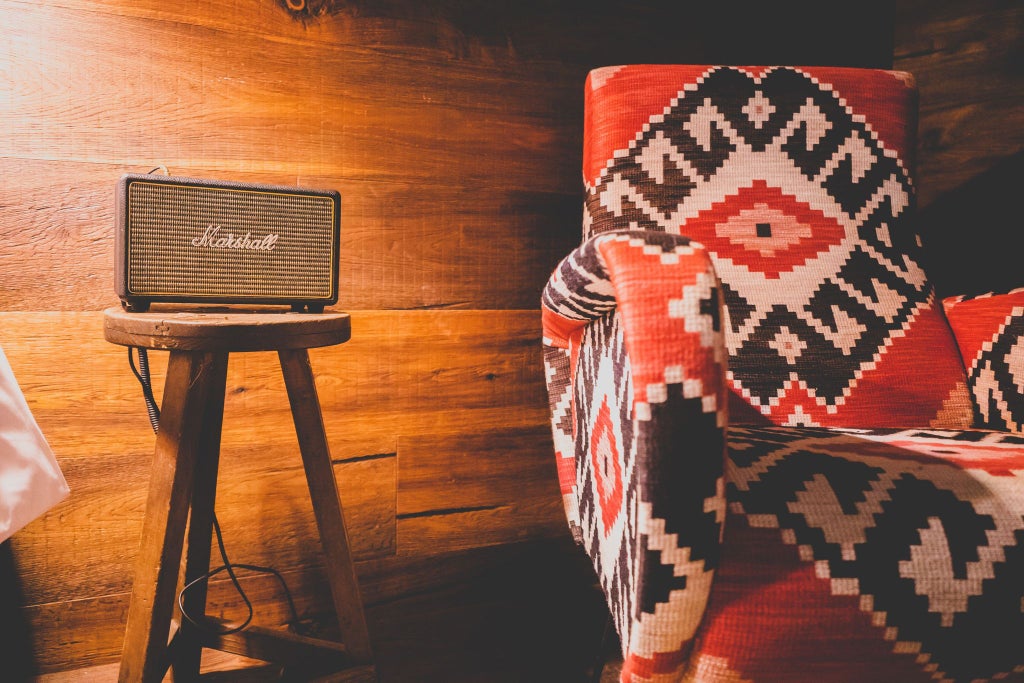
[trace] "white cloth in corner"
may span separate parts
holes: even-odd
[[[0,542],[4,541],[26,525],[46,512],[69,494],[69,487],[50,447],[32,415],[3,350],[0,347]]]

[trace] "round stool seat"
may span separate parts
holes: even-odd
[[[305,349],[345,343],[351,336],[350,316],[346,313],[311,313],[220,310],[127,312],[117,306],[104,310],[104,336],[107,341],[120,345],[163,350],[244,352],[249,351],[278,351],[284,349]]]

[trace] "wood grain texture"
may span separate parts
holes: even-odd
[[[400,439],[398,449],[400,463],[397,511],[400,553],[415,555],[427,552],[430,547],[457,549],[476,547],[482,543],[509,543],[540,536],[556,536],[565,532],[566,528],[553,459],[539,456],[550,451],[550,427],[542,426],[532,429],[489,431],[476,434],[412,436]]]
[[[28,604],[72,601],[92,595],[122,592],[131,586],[133,565],[141,534],[152,449],[152,437],[144,451],[120,455],[98,454],[94,457],[58,458],[66,477],[74,483],[71,499],[27,527],[13,543]],[[225,531],[229,555],[238,561],[272,565],[284,571],[307,562],[316,563],[319,555],[318,539],[297,448],[281,443],[270,443],[264,458],[256,444],[224,451],[218,493],[218,516]],[[347,520],[357,558],[368,558],[394,554],[395,457],[337,463],[334,467],[339,486],[348,504]],[[142,432],[120,434],[120,438],[137,438]]]
[[[956,189],[995,166],[1000,160],[1024,150],[1024,81],[1019,68],[1021,44],[1024,39],[1024,6],[1003,0],[983,0],[966,4],[952,1],[926,2],[919,0],[902,0],[896,15],[896,38],[895,67],[914,73],[920,90],[920,117],[918,139],[918,200],[921,207],[927,207],[939,197]]]
[[[215,376],[208,379],[211,388],[206,403],[199,438],[199,448],[190,502],[184,573],[179,591],[189,586],[187,594],[181,595],[181,612],[193,615],[205,615],[208,583],[199,579],[219,565],[211,565],[214,525],[217,521],[216,506],[228,354],[224,352],[213,353]],[[196,643],[194,635],[197,630],[195,621],[183,619],[175,637],[179,644],[175,649],[172,667],[175,676],[194,679],[198,675],[201,661],[201,649]],[[137,560],[133,580],[133,594],[138,581],[139,565]],[[167,400],[163,399],[164,413],[167,409]],[[129,638],[126,631],[126,644]]]
[[[542,165],[523,152],[542,153],[553,132],[534,125],[530,117],[544,113],[530,109],[545,98],[524,95],[552,89],[537,73],[455,62],[443,71],[410,71],[417,59],[384,60],[352,45],[274,40],[250,23],[244,42],[234,40],[238,9],[214,4],[210,8],[236,21],[231,30],[194,23],[110,15],[78,8],[42,8],[30,13],[22,3],[6,2],[7,38],[22,70],[4,112],[11,126],[6,147],[12,157],[151,163],[155,156],[170,168],[185,169],[197,165],[228,170],[276,169],[304,176],[349,169],[365,178],[413,181],[434,178],[483,182],[490,186],[543,188],[577,176],[568,160]],[[458,163],[482,151],[495,157],[506,156],[513,162],[506,168]],[[302,35],[303,27],[279,15],[267,18],[267,32],[286,30]],[[94,103],[86,108],[54,106],[52,86],[58,84],[66,100]],[[487,123],[502,126],[506,135],[496,137]],[[124,54],[132,53],[131,68],[125,69]],[[491,117],[482,122],[476,111],[487,111]]]
[[[160,429],[157,435],[139,550],[137,556],[119,678],[120,683],[158,683],[163,679],[167,664],[165,656],[178,581],[200,441],[210,391],[222,387],[226,374],[226,356],[207,353],[190,353],[175,351],[170,356]]]
[[[316,348],[344,343],[351,337],[350,315],[343,313],[331,312],[314,315],[282,311],[265,312],[261,309],[246,309],[242,307],[191,307],[187,310],[150,311],[143,313],[126,312],[120,307],[112,307],[104,310],[104,337],[107,341],[124,346],[171,351],[178,350],[197,350],[239,352]]]
[[[896,20],[896,67],[914,72],[920,89],[920,115],[917,156],[918,221],[924,242],[927,271],[939,297],[1007,290],[1024,286],[1018,255],[1024,250],[1024,234],[1016,227],[1019,211],[1016,188],[1024,168],[1024,81],[1020,67],[1021,46],[1024,42],[1024,8],[1018,3],[996,0],[973,2],[901,0]]]
[[[549,447],[551,438],[549,426],[543,425],[531,429],[495,430],[472,434],[443,435],[414,435],[399,438],[398,451],[400,462],[409,463],[400,470],[397,512],[400,519],[426,515],[439,504],[435,491],[443,488],[446,492],[443,508],[447,510],[477,509],[496,504],[510,504],[532,497],[552,500],[559,496],[553,460],[529,457],[529,453],[544,453]]]
[[[303,177],[266,171],[224,171],[212,166],[170,167],[200,177],[337,188],[342,195],[339,295],[340,309],[407,308],[534,308],[547,275],[561,257],[578,242],[582,200],[576,189],[505,190],[474,187],[454,188],[427,182],[391,182],[331,176]],[[0,285],[0,302],[5,310],[100,310],[114,304],[114,186],[121,173],[147,171],[153,166],[83,161],[25,159],[0,156],[0,166],[5,176],[19,181],[0,188],[0,216],[5,222],[5,248],[0,251],[0,265],[6,274]]]
[[[547,408],[541,365],[539,311],[351,311],[352,340],[337,347],[310,350],[333,457],[338,458],[395,451],[397,434],[472,432],[467,427],[479,424],[481,429],[543,425]],[[121,448],[143,447],[150,435],[139,386],[128,367],[126,350],[103,340],[101,312],[79,313],[0,313],[0,340],[35,416],[50,438],[60,439],[64,457],[110,453],[112,443]],[[224,442],[245,443],[244,435],[276,442],[292,438],[292,430],[266,424],[266,414],[287,415],[284,388],[275,355],[269,351],[233,355],[229,360]],[[166,354],[153,352],[150,359],[155,393],[161,395]],[[135,436],[134,440],[112,439],[106,430]],[[332,425],[358,424],[359,430],[331,429]]]
[[[380,683],[427,681],[529,681],[537,665],[545,661],[553,676],[564,674],[559,680],[577,680],[570,672],[585,668],[603,623],[603,599],[593,585],[593,573],[586,559],[566,536],[556,540],[536,541],[439,554],[426,558],[384,558],[359,564],[363,592],[368,598],[368,619],[377,659],[381,662]],[[37,683],[109,683],[116,679],[117,665],[102,665],[103,658],[65,663],[71,651],[54,641],[47,650],[49,672],[40,676]],[[273,587],[246,586],[260,606],[258,614],[268,626],[279,626],[287,614],[278,590],[275,603]],[[288,583],[297,589],[302,614],[329,617],[321,612],[328,596],[317,596],[298,575],[288,574]],[[67,618],[72,613],[86,622],[96,621],[101,609],[115,609],[113,602],[96,600],[77,606],[77,612],[50,610]],[[253,661],[225,661],[220,652],[204,652],[204,672],[257,664]],[[250,683],[277,677],[259,678],[255,672],[216,680]],[[61,662],[78,668],[61,673]],[[120,637],[112,630],[98,641]],[[61,625],[72,628],[81,624],[65,620]]]
[[[311,365],[306,350],[280,350],[279,355],[303,462],[308,488],[319,533],[335,610],[343,640],[354,661],[365,664],[373,661],[362,601],[354,566],[341,498],[333,474],[333,467]]]
[[[566,534],[549,446],[539,355],[539,315],[532,311],[352,311],[353,339],[339,346],[309,351],[354,554],[362,562],[400,553],[410,561],[444,552]],[[41,645],[36,657],[47,670],[111,660],[119,654],[127,600],[144,509],[154,442],[138,384],[128,368],[125,349],[104,340],[102,312],[62,313],[0,313],[0,339],[28,401],[72,488],[70,499],[21,531],[13,541],[26,600]],[[275,567],[290,577],[306,576],[292,588],[301,607],[316,610],[330,604],[314,518],[277,356],[269,351],[233,354],[229,357],[217,508],[232,559]],[[254,600],[272,605],[270,614],[286,618],[282,594],[273,579],[245,578]],[[223,582],[210,587],[210,613],[237,619],[239,598]],[[447,511],[452,489],[441,477],[445,457],[460,460],[461,500],[472,510]],[[409,473],[408,518],[397,518],[398,472]],[[167,353],[152,352],[151,366],[156,394],[162,395]],[[392,593],[421,583],[413,574],[386,574]],[[72,356],[83,359],[54,373],[51,360]],[[480,482],[472,484],[472,453],[479,450]],[[90,629],[90,637],[69,640],[68,630]],[[515,497],[516,481],[531,487],[530,495]],[[401,456],[402,434],[416,435]]]
[[[8,273],[4,305],[9,310],[101,308],[112,300],[114,182],[125,171],[144,172],[162,163],[179,175],[325,187],[342,192],[342,304],[348,307],[387,308],[437,306],[533,308],[549,269],[579,235],[579,136],[580,78],[566,79],[566,67],[556,63],[525,70],[512,64],[449,61],[442,51],[386,58],[357,44],[311,39],[306,28],[281,13],[263,15],[263,25],[242,22],[218,4],[173,20],[148,16],[111,16],[82,3],[72,7],[35,7],[5,1],[2,5],[7,50],[0,52],[0,72],[18,73],[0,107],[5,134],[0,146],[4,175],[19,182],[5,184],[0,216],[14,233],[0,263]],[[77,258],[58,257],[76,245]]]

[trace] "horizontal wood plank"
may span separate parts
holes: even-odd
[[[532,498],[544,501],[560,500],[549,426],[541,426],[531,429],[506,430],[454,435],[417,435],[399,438],[399,490],[397,514],[400,519],[435,516],[521,504]],[[439,490],[446,491],[442,501],[436,496]]]
[[[948,0],[941,2],[903,0],[898,6],[895,28],[896,38],[895,67],[914,73],[920,90],[920,120],[918,130],[918,203],[925,209],[938,199],[996,168],[1003,160],[1024,150],[1024,80],[1016,76],[1024,7],[998,0],[983,0],[966,5]]]
[[[482,428],[501,426],[496,416],[504,410],[504,419],[512,426],[543,424],[547,406],[542,370],[539,311],[351,311],[352,340],[334,347],[309,350],[334,457],[380,452],[389,440],[345,431],[343,425],[364,415],[371,425],[388,418],[401,421],[391,430],[390,452],[394,450],[394,437],[407,425],[425,425],[422,413],[432,413],[430,419],[454,427],[458,416],[436,414],[456,407],[472,411],[495,411],[495,421]],[[148,428],[139,385],[129,369],[126,349],[103,340],[101,312],[74,313],[0,313],[0,341],[29,404],[45,433],[67,434],[67,457],[94,454],[92,435],[68,427],[69,415],[93,428],[124,429],[145,438]],[[240,425],[230,416],[239,415],[247,432],[264,429],[266,413],[288,413],[278,360],[271,351],[230,355],[225,410],[225,435]],[[155,351],[149,355],[155,394],[160,397],[167,354]],[[366,439],[370,451],[342,445],[352,439]],[[83,359],[82,363],[64,363],[66,357]],[[60,363],[61,373],[53,373],[53,363]],[[425,431],[441,434],[452,427]]]
[[[555,264],[579,242],[582,199],[576,188],[560,191],[555,188],[535,191],[437,186],[428,190],[421,184],[380,182],[334,175],[308,176],[284,172],[229,172],[213,167],[172,168],[173,172],[200,177],[337,189],[342,195],[341,241],[339,264],[339,307],[343,309],[416,308],[536,309],[542,288]],[[5,311],[99,310],[118,303],[114,290],[114,186],[122,173],[147,171],[152,165],[24,159],[0,156],[0,168],[10,180],[0,193],[0,218],[6,226],[0,260],[5,276],[0,286],[0,304]]]
[[[145,508],[151,453],[111,458],[78,458],[61,463],[73,493],[65,501],[24,529],[11,543],[18,560],[26,600],[30,605],[81,599],[94,595],[127,591],[131,586]],[[247,452],[224,452],[218,484],[217,510],[230,560],[287,570],[320,560],[319,540],[298,454],[278,458],[286,463],[270,465],[251,457],[255,447]],[[335,470],[355,557],[360,559],[395,554],[395,461],[393,457],[337,464]],[[221,558],[214,544],[211,564],[221,565]]]
[[[315,44],[287,44],[255,36],[241,44],[222,29],[68,9],[21,12],[7,4],[4,36],[17,63],[3,66],[21,71],[0,113],[6,129],[4,156],[44,159],[109,161],[134,159],[139,166],[160,163],[183,170],[195,164],[227,170],[286,168],[289,175],[324,175],[328,169],[342,169],[344,175],[404,181],[446,178],[492,186],[542,189],[567,186],[578,178],[575,157],[546,159],[551,144],[562,144],[555,120],[570,121],[557,105],[579,97],[558,80],[524,80],[517,69],[491,70],[487,78],[454,64],[444,70],[416,68],[405,60],[393,61],[325,41]],[[465,162],[481,153],[507,161],[501,165]],[[55,100],[47,84],[61,84],[62,98]],[[90,102],[86,107],[60,107],[62,101]],[[277,22],[303,30],[282,15]],[[131,54],[133,69],[124,69],[124,58]],[[544,91],[559,99],[553,104],[545,101]],[[537,102],[543,111],[522,111]],[[551,124],[538,125],[545,114]]]
[[[592,580],[586,557],[571,541],[567,533],[551,539],[477,548],[463,551],[436,551],[429,556],[380,558],[357,563],[360,585],[370,620],[371,638],[375,645],[390,639],[388,622],[373,618],[375,614],[392,612],[394,602],[410,596],[424,595],[505,575],[514,563],[548,565],[554,577],[572,574],[582,578],[576,588],[587,586]],[[26,612],[31,624],[53,626],[33,629],[32,641],[36,661],[46,683],[64,680],[57,672],[98,666],[117,660],[120,655],[129,596],[127,592],[79,600],[27,607]],[[326,629],[322,637],[335,638],[330,629],[330,597],[321,566],[283,573],[301,618],[308,625],[323,624]],[[290,616],[284,592],[276,579],[266,575],[240,573],[240,581],[255,607],[254,623],[270,628],[282,628]],[[227,580],[219,579],[210,583],[208,613],[221,619],[236,620],[245,616],[245,610],[235,590]]]
[[[1005,101],[974,104],[933,113],[921,119],[918,177],[922,179],[918,194],[922,210],[926,210],[943,197],[959,189],[973,180],[993,171],[1003,162],[1024,152],[1024,108],[1019,103],[1024,100],[1024,84],[1016,101]],[[994,118],[1004,121],[1008,128],[993,128],[985,124]],[[929,226],[922,225],[926,232]]]
[[[566,534],[550,451],[539,348],[539,316],[533,311],[352,311],[353,339],[335,347],[309,351],[353,547],[360,562],[399,554],[409,563],[436,555],[440,547],[450,551]],[[40,654],[54,668],[108,658],[118,652],[146,496],[153,442],[138,383],[127,366],[126,350],[102,339],[102,313],[29,313],[0,313],[0,340],[41,429],[55,451],[72,491],[68,499],[21,531],[12,542],[27,604],[48,652],[69,652],[67,660]],[[291,589],[306,608],[329,604],[316,532],[277,358],[271,351],[232,354],[229,361],[217,509],[232,560],[272,566],[290,576],[307,576]],[[238,617],[238,599],[228,583],[215,583],[210,592],[211,613],[228,619]],[[466,465],[456,470],[464,484],[461,502],[472,508],[459,515],[448,510],[452,490],[442,478],[446,460]],[[273,578],[245,577],[257,596],[277,604],[283,619],[283,595]],[[153,351],[150,360],[156,396],[161,396],[167,354]],[[52,623],[69,635],[89,621],[119,614],[121,619],[93,625],[89,639],[50,633]],[[380,577],[394,593],[418,584],[412,576],[386,573]],[[408,472],[407,518],[398,518],[399,472]],[[473,482],[469,456],[480,452],[493,470]],[[54,373],[49,359],[82,358]],[[517,497],[516,480],[531,492]]]
[[[564,517],[563,503],[560,498],[536,500],[526,499],[520,503],[460,511],[443,510],[437,514],[402,518],[397,525],[397,545],[399,554],[413,556],[429,553],[441,547],[452,550],[463,550],[490,544],[506,544],[524,541],[530,538],[554,537],[569,532]]]

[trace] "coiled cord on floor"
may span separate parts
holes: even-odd
[[[232,563],[228,557],[219,523],[214,512],[212,522],[223,564],[192,580],[182,588],[178,595],[178,605],[184,619],[197,628],[215,635],[225,635],[235,633],[245,629],[252,621],[255,612],[252,603],[242,587],[234,569],[242,569],[259,573],[266,573],[274,575],[281,585],[288,603],[291,619],[288,623],[289,629],[300,634],[304,632],[290,591],[282,574],[274,568],[252,564]],[[247,616],[240,624],[214,629],[209,622],[203,622],[190,615],[184,605],[185,594],[199,584],[205,582],[220,573],[227,573],[236,591],[246,606]],[[128,353],[131,370],[141,385],[149,419],[154,433],[159,433],[160,410],[153,393],[150,374],[147,348],[137,348],[139,359],[137,368],[134,360],[133,347],[128,347]]]

